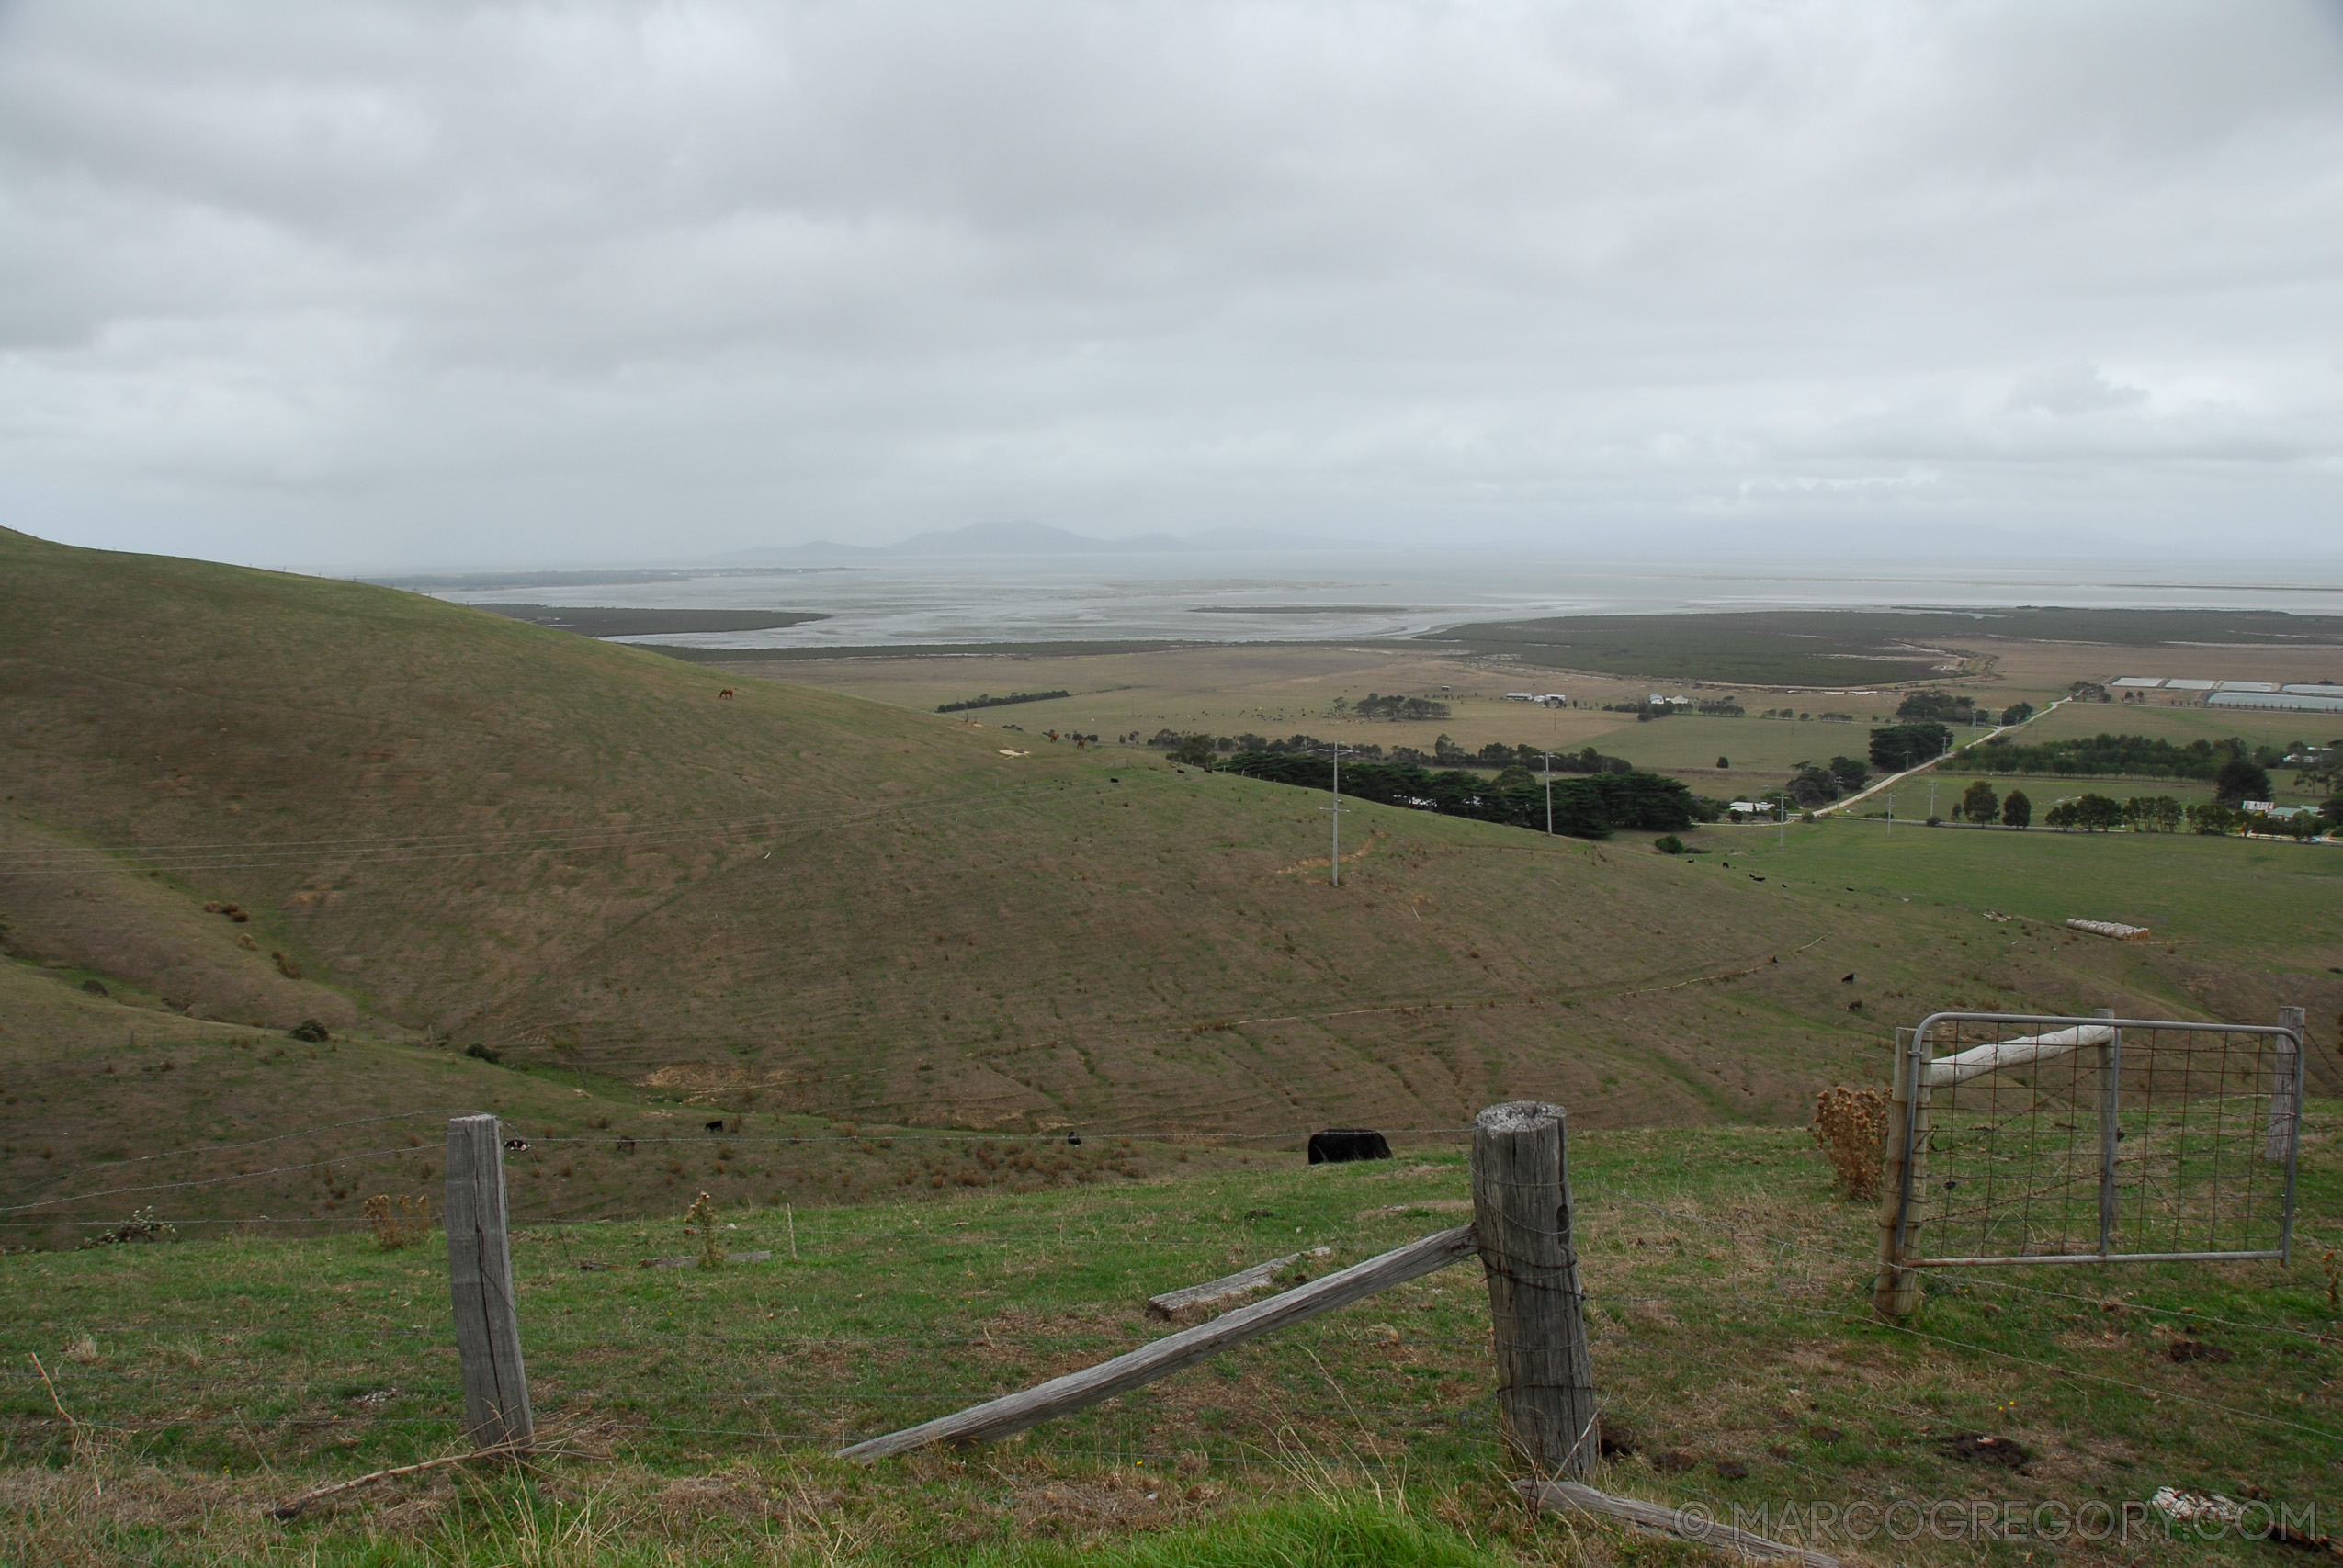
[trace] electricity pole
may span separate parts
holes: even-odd
[[[1550,837],[1554,831],[1551,790],[1552,778],[1551,770],[1551,754],[1549,750],[1543,753],[1545,804],[1545,829]]]
[[[1340,754],[1341,748],[1339,741],[1323,750],[1330,751],[1332,758],[1331,804],[1329,808],[1332,824],[1330,870],[1332,886],[1340,886],[1340,818],[1342,813],[1340,793]]]

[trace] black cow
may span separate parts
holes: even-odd
[[[629,1136],[621,1136],[617,1143],[617,1153],[629,1154],[635,1151],[636,1147],[635,1141]]]
[[[705,1131],[713,1134],[718,1134],[724,1131],[725,1123],[721,1119],[709,1120],[705,1125]]]
[[[515,1137],[504,1140],[504,1148],[509,1152],[526,1152],[531,1147],[526,1139]]]
[[[1381,1132],[1373,1130],[1327,1130],[1311,1134],[1307,1146],[1308,1163],[1312,1165],[1392,1157],[1390,1147]]]

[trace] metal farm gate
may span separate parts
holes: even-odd
[[[1873,1298],[1880,1311],[1901,1317],[1918,1305],[1920,1270],[1930,1267],[2288,1258],[2291,1253],[2303,1057],[2302,1010],[2285,1009],[2277,1026],[1939,1011],[1900,1037],[1884,1168],[1881,1260]]]

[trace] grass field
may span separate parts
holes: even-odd
[[[1580,1522],[1530,1520],[1511,1500],[1492,1414],[1487,1298],[1473,1267],[1430,1277],[996,1448],[844,1468],[827,1450],[1116,1353],[1160,1333],[1137,1310],[1146,1294],[1309,1246],[1333,1247],[1320,1271],[1454,1222],[1467,1188],[1460,1152],[1432,1137],[1389,1163],[1308,1168],[1292,1153],[1111,1187],[788,1211],[759,1206],[723,1213],[725,1245],[773,1256],[709,1271],[635,1267],[696,1247],[674,1220],[526,1227],[515,1235],[515,1285],[538,1417],[572,1453],[526,1480],[424,1474],[274,1526],[261,1510],[311,1484],[451,1450],[459,1409],[438,1241],[387,1253],[356,1233],[294,1240],[268,1235],[8,1258],[0,1312],[7,1453],[0,1491],[11,1560],[286,1562],[770,1561],[1052,1561],[1036,1541],[1085,1547],[1083,1561],[1270,1561],[1202,1556],[1262,1529],[1286,1531],[1297,1561],[1634,1562],[1695,1560]],[[1607,1460],[1599,1483],[1614,1492],[1719,1509],[1889,1498],[2122,1504],[2168,1483],[2343,1509],[2343,1355],[2319,1260],[2343,1238],[2343,1166],[2332,1103],[2310,1119],[2297,1264],[1983,1272],[1936,1280],[1922,1314],[1900,1329],[1868,1314],[1874,1207],[1834,1198],[1828,1166],[1794,1130],[1579,1133],[1571,1142],[1592,1357],[1606,1407],[1638,1451]],[[2059,1562],[2247,1562],[2267,1548],[2138,1542]],[[2025,1562],[1997,1544],[1924,1540],[1851,1552],[1876,1562]],[[1981,1470],[1945,1452],[1962,1431],[2012,1439],[2031,1457],[2023,1471]],[[1397,1531],[1387,1556],[1334,1557],[1352,1529]],[[2179,1337],[2217,1344],[2232,1359],[2173,1360]]]

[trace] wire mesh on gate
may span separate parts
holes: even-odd
[[[2302,1055],[2300,1033],[2289,1027],[1944,1012],[1931,1015],[1911,1032],[1899,1066],[1889,1165],[1895,1262],[1908,1267],[1996,1264],[2286,1258],[2291,1250]]]

